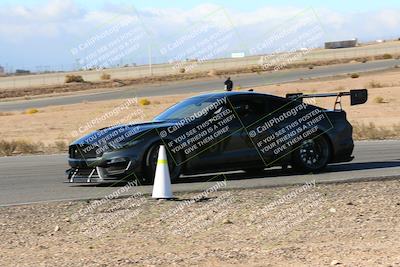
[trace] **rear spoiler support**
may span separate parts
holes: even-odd
[[[287,94],[285,98],[295,100],[299,100],[302,102],[304,98],[313,98],[332,97],[336,97],[335,103],[334,106],[334,110],[342,110],[341,97],[344,96],[350,96],[350,99],[351,105],[357,105],[366,103],[368,99],[368,93],[367,89],[354,89],[347,92],[332,93],[318,94],[313,94],[293,93]]]

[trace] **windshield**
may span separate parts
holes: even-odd
[[[194,116],[194,117],[198,118],[202,116],[206,115],[210,113],[214,113],[220,109],[221,109],[222,105],[226,103],[226,98],[222,96],[218,97],[212,96],[214,97],[197,97],[188,99],[178,103],[169,108],[158,116],[153,119],[157,121],[168,120],[180,120]]]

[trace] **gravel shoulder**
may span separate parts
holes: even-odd
[[[140,192],[140,187],[136,188],[135,194],[128,198],[39,204],[0,208],[0,266],[208,266],[358,266],[400,266],[400,199],[399,194],[400,180],[321,185],[310,183],[300,186],[238,190],[224,190],[226,183],[220,182],[200,193],[177,193],[178,201],[153,200]]]

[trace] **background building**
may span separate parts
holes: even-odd
[[[357,39],[354,39],[350,40],[338,41],[330,42],[326,42],[325,45],[325,49],[330,49],[345,48],[356,47],[358,43],[358,41]]]
[[[30,71],[28,70],[18,69],[14,72],[18,75],[30,74]]]

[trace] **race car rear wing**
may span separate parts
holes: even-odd
[[[368,99],[368,90],[366,89],[354,89],[349,92],[330,93],[320,94],[312,94],[294,93],[290,93],[286,95],[286,98],[296,100],[303,101],[303,99],[308,98],[334,97],[336,97],[335,103],[334,106],[334,110],[342,110],[341,99],[342,96],[350,96],[350,101],[351,105],[357,105],[366,103]],[[339,108],[336,107],[339,106]]]

